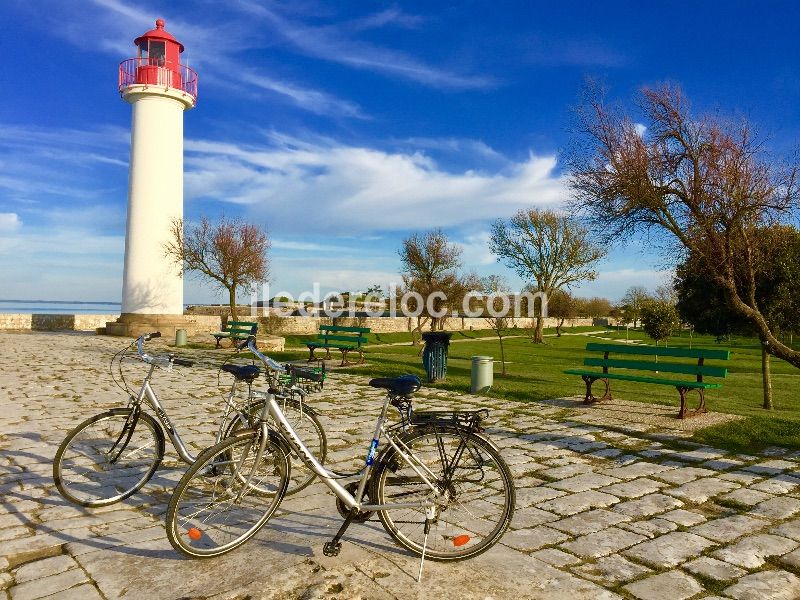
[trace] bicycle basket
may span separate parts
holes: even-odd
[[[279,375],[278,380],[280,384],[287,386],[297,386],[309,393],[322,391],[323,387],[327,375],[323,368],[317,367],[300,367],[292,365],[286,365],[287,369],[286,373]]]

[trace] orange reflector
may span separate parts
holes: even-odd
[[[458,547],[464,545],[470,541],[470,535],[463,534],[458,536],[454,537],[452,541],[454,546]]]
[[[188,530],[188,535],[191,539],[196,541],[200,539],[201,539],[202,535],[201,531],[197,528],[193,527]]]

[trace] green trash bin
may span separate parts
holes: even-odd
[[[423,354],[423,365],[426,371],[429,383],[445,379],[447,370],[448,349],[452,332],[426,332],[422,334],[422,338],[425,343]]]
[[[185,329],[177,329],[176,334],[175,345],[178,347],[186,346],[187,342],[187,333]]]
[[[471,356],[472,363],[471,374],[471,393],[483,393],[489,391],[493,384],[493,357],[489,356]]]

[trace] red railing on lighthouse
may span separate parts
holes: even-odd
[[[121,62],[119,68],[119,88],[120,94],[131,85],[149,85],[176,89],[192,97],[195,104],[197,97],[197,85],[198,79],[197,75],[192,69],[185,65],[173,63],[159,59],[144,57],[140,58],[130,58]]]

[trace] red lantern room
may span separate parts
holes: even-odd
[[[137,50],[137,57],[123,61],[120,65],[120,77],[119,84],[121,94],[131,85],[155,86],[179,90],[192,97],[193,104],[197,95],[197,74],[185,65],[180,64],[180,55],[184,50],[184,46],[164,29],[166,22],[162,19],[156,19],[156,28],[145,33],[134,40]]]

